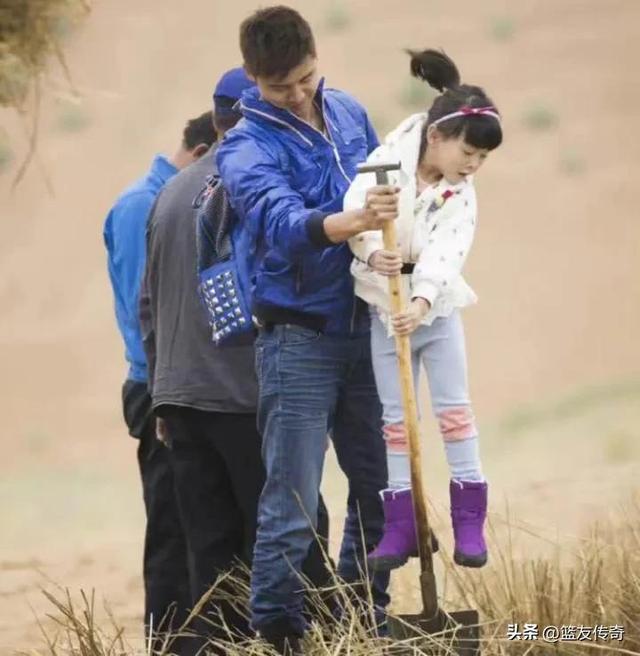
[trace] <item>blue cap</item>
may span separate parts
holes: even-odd
[[[216,86],[213,95],[214,109],[214,113],[219,116],[227,116],[234,113],[233,107],[240,98],[244,90],[255,86],[255,82],[249,79],[243,67],[239,67],[230,70],[223,74]]]

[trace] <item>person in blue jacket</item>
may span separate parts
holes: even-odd
[[[190,603],[186,548],[180,525],[173,485],[173,477],[165,448],[156,438],[156,422],[151,409],[151,400],[147,386],[148,373],[139,320],[139,296],[145,261],[147,219],[157,196],[167,181],[179,171],[204,155],[216,138],[211,111],[189,121],[184,129],[181,144],[172,157],[157,154],[147,174],[124,191],[109,212],[105,222],[103,235],[108,255],[108,270],[114,296],[117,323],[125,345],[125,355],[129,368],[122,392],[124,418],[130,434],[139,440],[137,455],[142,482],[147,521],[146,526],[143,567],[145,594],[144,625],[156,635],[158,628],[169,629],[170,619],[176,627],[185,619]]]
[[[381,539],[384,517],[378,490],[385,484],[387,473],[380,407],[370,359],[368,311],[355,295],[349,266],[352,258],[346,239],[364,230],[380,229],[384,222],[395,218],[397,207],[393,193],[373,207],[342,212],[343,197],[360,164],[379,144],[363,106],[346,93],[326,87],[320,77],[313,34],[307,22],[296,11],[282,6],[260,9],[241,24],[240,45],[247,73],[258,86],[242,94],[240,109],[245,119],[225,135],[217,154],[217,164],[232,206],[242,222],[246,256],[255,263],[252,284],[253,315],[260,327],[256,345],[256,366],[259,384],[258,425],[263,437],[263,454],[267,475],[260,501],[251,586],[252,626],[281,653],[296,652],[305,628],[299,571],[313,537],[328,431],[340,465],[349,480],[348,512],[337,570],[346,581],[357,582],[365,566],[365,553]],[[388,572],[376,574],[370,587],[378,611],[387,605]]]

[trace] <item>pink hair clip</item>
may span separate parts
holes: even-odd
[[[495,107],[491,106],[483,107],[477,107],[463,106],[458,110],[442,117],[432,122],[431,125],[436,125],[450,119],[466,116],[477,115],[484,115],[489,116],[495,119],[499,122],[501,121],[500,117]]]

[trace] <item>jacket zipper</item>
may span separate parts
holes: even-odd
[[[336,161],[341,172],[346,181],[351,184],[352,180],[347,175],[342,165],[340,157],[331,132],[330,127],[333,128],[326,112],[324,93],[322,99],[322,116],[325,123],[326,131],[330,138],[324,136],[324,134],[320,133],[330,144],[332,147]],[[313,126],[311,126],[314,130]]]
[[[275,122],[288,128],[293,131],[308,145],[312,147],[313,143],[308,139],[298,130],[287,122],[255,109],[248,108],[241,104],[241,109],[244,111],[252,112]]]
[[[326,129],[328,134],[331,138],[328,137],[314,126],[300,118],[288,110],[286,110],[291,116],[307,125],[311,129],[320,135],[331,147],[337,164],[339,169],[346,181],[350,184],[351,180],[347,175],[342,165],[338,151],[329,128],[330,122],[326,116],[324,96],[323,95],[322,104],[322,117],[325,122]]]
[[[322,103],[322,116],[325,123],[327,134],[329,135],[330,139],[312,125],[309,126],[321,134],[321,135],[331,146],[339,169],[346,181],[351,184],[351,180],[347,175],[342,165],[338,151],[332,136],[330,128],[334,127],[329,119],[325,110],[325,102],[323,94]],[[355,321],[357,305],[355,290],[352,299],[352,308],[349,331],[351,336],[355,333]]]

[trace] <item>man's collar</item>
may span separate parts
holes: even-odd
[[[267,120],[271,120],[280,123],[284,123],[300,134],[305,141],[309,141],[304,135],[308,136],[308,131],[317,132],[314,128],[304,121],[288,110],[280,108],[262,99],[258,88],[254,87],[243,92],[240,102],[240,110],[245,118],[258,121]],[[314,102],[321,110],[324,114],[324,87],[325,79],[321,78],[318,84],[314,97]]]
[[[165,182],[175,175],[178,171],[177,167],[163,154],[157,154],[152,163],[151,172],[159,177],[163,183]]]

